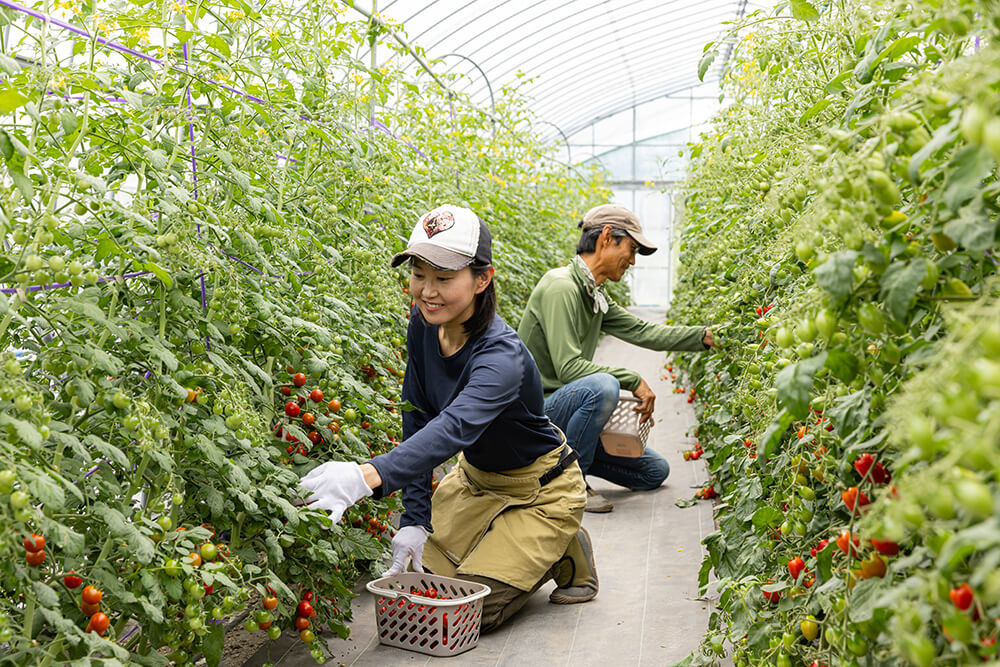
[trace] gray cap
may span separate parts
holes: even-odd
[[[605,204],[593,208],[586,212],[579,226],[583,229],[601,228],[607,225],[625,231],[638,246],[638,252],[643,255],[649,255],[657,251],[657,246],[650,241],[643,235],[641,226],[638,218],[632,211],[625,207],[617,204]]]

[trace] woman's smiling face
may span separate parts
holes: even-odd
[[[469,319],[474,312],[476,294],[482,291],[486,286],[479,287],[481,281],[476,280],[471,269],[467,267],[457,271],[448,271],[437,269],[415,257],[411,262],[410,293],[426,323],[435,325],[460,324]]]

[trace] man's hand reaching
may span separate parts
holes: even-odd
[[[711,329],[706,327],[704,331],[703,337],[702,341],[705,346],[710,348],[715,346],[715,342],[713,334]]]
[[[631,393],[642,402],[633,410],[640,414],[640,423],[644,423],[652,417],[656,396],[644,379],[640,379],[640,385]]]

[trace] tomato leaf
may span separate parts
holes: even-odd
[[[780,404],[796,419],[804,419],[808,414],[808,410],[815,373],[823,366],[828,353],[824,352],[820,354],[783,368],[776,376],[777,397]]]
[[[958,136],[958,128],[961,119],[956,113],[948,123],[941,126],[935,131],[930,140],[911,157],[907,169],[907,175],[911,182],[920,183],[920,175],[925,161],[939,150],[954,141]]]
[[[201,647],[207,663],[209,667],[217,667],[221,662],[223,652],[225,637],[225,629],[223,625],[213,625],[208,633],[202,640]]]
[[[802,123],[812,118],[832,104],[832,100],[826,98],[818,102],[811,107],[799,117],[799,122]]]
[[[818,285],[829,293],[837,300],[843,300],[850,294],[853,278],[853,269],[858,255],[856,251],[845,250],[834,253],[822,264],[817,267],[813,273]]]
[[[838,433],[843,437],[851,433],[868,420],[871,397],[871,391],[869,387],[865,389],[837,398],[828,413]]]
[[[992,155],[984,148],[980,146],[967,146],[951,159],[948,174],[944,187],[943,200],[950,210],[957,211],[959,207],[973,197],[980,190],[983,180],[993,171],[994,161]]]
[[[0,69],[10,76],[15,76],[21,72],[21,66],[17,61],[3,54],[0,54]]]
[[[85,437],[85,443],[92,448],[102,457],[109,460],[114,464],[124,470],[128,470],[132,467],[128,458],[120,449],[98,437],[97,435],[91,434]]]
[[[22,94],[17,89],[9,88],[4,90],[0,91],[0,112],[7,114],[28,102],[28,98]]]
[[[792,16],[796,19],[809,22],[814,21],[821,16],[813,4],[805,0],[791,0],[790,4]]]
[[[132,552],[133,557],[140,563],[149,565],[155,554],[155,545],[150,539],[139,532],[131,522],[126,521],[122,513],[102,502],[94,503],[94,517],[98,518],[106,524],[113,535],[125,539]]]
[[[860,361],[852,353],[840,348],[835,348],[828,350],[825,364],[832,374],[846,384],[852,382],[859,372],[860,366]]]
[[[698,74],[699,80],[704,81],[705,76],[715,59],[717,54],[716,51],[713,49],[705,52],[699,61],[698,68]]]
[[[777,416],[776,420],[770,424],[765,432],[760,439],[760,444],[761,452],[756,460],[763,462],[768,458],[780,441],[782,436],[787,430],[793,419],[787,410],[782,409]]]
[[[49,586],[42,582],[35,580],[32,584],[32,589],[38,601],[42,606],[50,608],[59,608],[59,597],[57,592]]]
[[[997,221],[989,216],[985,208],[981,197],[977,197],[973,202],[961,208],[957,217],[946,224],[943,232],[967,249],[973,251],[984,252],[992,249],[997,230]]]
[[[34,450],[40,450],[43,441],[40,434],[32,423],[16,418],[6,413],[0,413],[0,425],[13,427],[19,439]]]
[[[896,320],[905,321],[907,314],[914,302],[922,281],[927,275],[926,262],[922,259],[919,261],[893,262],[883,274],[880,281],[880,296],[884,301],[889,312]]]
[[[763,505],[753,513],[752,520],[753,527],[759,530],[776,525],[781,522],[783,515],[781,511],[774,507]]]
[[[153,272],[156,277],[168,288],[172,288],[173,282],[168,272],[163,268],[151,261],[147,261],[144,265],[146,269]]]

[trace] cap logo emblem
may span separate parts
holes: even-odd
[[[455,222],[453,215],[447,211],[429,214],[423,219],[422,224],[424,230],[429,239],[438,233],[447,230],[454,226]]]

